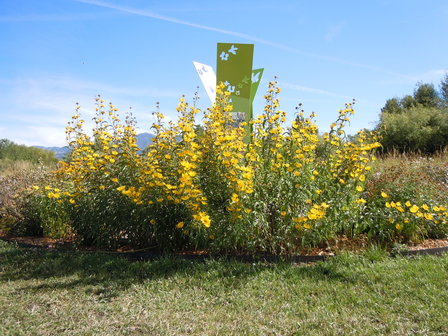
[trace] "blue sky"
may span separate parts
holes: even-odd
[[[255,44],[254,68],[266,68],[255,103],[255,114],[262,110],[264,93],[268,81],[277,76],[282,91],[280,101],[290,120],[294,117],[295,106],[301,102],[306,112],[316,111],[319,128],[324,132],[347,101],[357,100],[355,115],[348,130],[352,133],[361,128],[373,128],[386,99],[412,93],[417,82],[433,83],[437,88],[448,67],[448,1],[442,0],[302,1],[234,1],[52,0],[0,0],[0,136],[25,145],[65,146],[64,127],[74,113],[75,103],[80,102],[85,119],[92,118],[94,111],[94,97],[99,94],[125,112],[131,107],[141,131],[148,131],[152,121],[151,113],[160,101],[160,111],[172,119],[176,118],[175,106],[183,93],[191,100],[198,85],[201,98],[199,106],[206,109],[209,102],[191,61],[198,61],[216,67],[216,46],[218,42]]]

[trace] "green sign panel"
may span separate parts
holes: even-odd
[[[256,69],[252,71],[251,84],[250,98],[251,102],[252,103],[254,99],[260,83],[264,70],[263,68],[259,68],[261,69]]]
[[[231,93],[230,98],[233,109],[233,117],[236,123],[244,121],[248,122],[252,119],[251,110],[252,101],[251,100],[252,76],[252,68],[254,44],[218,43],[217,50],[217,84],[224,83],[225,89]]]
[[[254,44],[218,43],[217,50],[217,72],[216,77],[210,66],[197,62],[193,62],[209,97],[212,103],[215,101],[215,79],[217,84],[224,83],[226,91],[230,92],[230,102],[233,107],[232,116],[237,126],[243,121],[247,122],[246,131],[247,132],[246,141],[250,141],[250,136],[252,128],[249,122],[253,118],[252,104],[263,74],[264,68],[252,70]]]

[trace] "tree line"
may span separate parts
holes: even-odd
[[[54,152],[34,147],[31,147],[17,144],[7,139],[0,139],[0,160],[5,161],[28,161],[34,163],[51,164],[57,162]]]
[[[448,72],[441,81],[438,89],[432,84],[422,83],[418,83],[412,95],[407,95],[401,98],[392,98],[387,100],[384,106],[381,110],[379,122],[376,129],[382,137],[382,152],[388,152],[395,150],[402,152],[419,152],[429,154],[439,151],[448,146]]]

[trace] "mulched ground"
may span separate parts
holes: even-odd
[[[331,256],[343,251],[355,252],[359,252],[368,248],[372,244],[364,237],[354,239],[345,237],[341,237],[330,242],[325,246],[301,250],[300,255],[309,256]],[[104,251],[103,249],[92,247],[78,246],[73,239],[56,239],[45,237],[8,237],[0,231],[0,238],[9,241],[39,247],[51,249],[64,249],[86,251]],[[414,251],[444,247],[448,247],[448,238],[444,239],[427,239],[418,244],[403,246],[405,250]],[[142,249],[135,249],[129,246],[122,247],[108,252],[128,253],[149,251],[152,248]],[[191,250],[178,253],[184,255],[206,255],[208,251],[200,250]]]

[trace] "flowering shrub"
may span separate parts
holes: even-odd
[[[124,243],[145,247],[155,246],[161,249],[202,248],[224,252],[262,251],[279,254],[295,253],[303,247],[319,244],[340,235],[355,235],[370,232],[380,236],[385,231],[390,239],[398,239],[396,233],[410,237],[421,229],[421,220],[437,219],[437,224],[446,222],[445,208],[421,204],[408,206],[401,200],[382,205],[383,197],[374,197],[365,190],[374,158],[374,150],[380,146],[375,132],[361,131],[350,140],[346,136],[344,129],[354,111],[351,104],[347,104],[331,127],[330,132],[320,135],[312,114],[307,117],[299,107],[292,125],[286,126],[286,113],[280,110],[278,95],[280,91],[275,82],[270,82],[263,113],[251,122],[252,133],[248,143],[245,123],[235,125],[230,112],[229,93],[223,91],[223,85],[218,86],[216,103],[204,113],[203,126],[198,126],[196,100],[191,106],[182,98],[177,108],[179,115],[178,122],[165,123],[162,113],[154,112],[155,122],[152,126],[155,136],[152,144],[141,153],[136,143],[135,120],[129,115],[121,122],[116,108],[110,103],[107,110],[101,97],[96,98],[97,110],[92,138],[86,134],[78,110],[67,128],[67,138],[72,151],[69,158],[55,173],[55,184],[39,188],[36,193],[66,207],[70,225],[83,243],[111,247]],[[373,219],[376,207],[381,207],[381,215]]]
[[[364,222],[371,236],[376,237],[384,241],[419,241],[427,237],[433,238],[444,237],[448,234],[448,212],[446,208],[446,195],[448,191],[447,184],[446,159],[423,158],[413,157],[409,158],[402,156],[397,159],[393,155],[383,158],[381,165],[369,179],[366,189],[368,203],[364,212]]]

